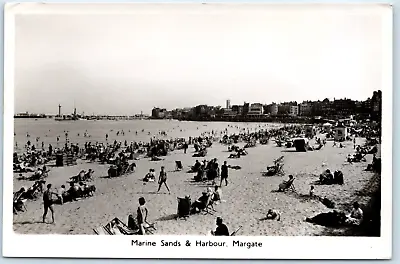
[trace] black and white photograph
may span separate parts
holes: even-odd
[[[180,252],[177,257],[253,258],[292,257],[315,258],[303,251],[322,258],[370,257],[391,258],[392,107],[391,66],[391,7],[387,5],[361,5],[207,4],[30,4],[9,5],[6,11],[4,173],[4,250],[13,256],[36,255],[44,256],[131,257],[167,257],[172,252]],[[92,241],[103,241],[98,248],[61,253],[62,249],[46,252],[48,243],[64,243],[71,245]],[[317,252],[324,244],[324,238],[348,249],[343,251],[324,248],[326,255]],[[125,255],[115,253],[109,235],[121,235],[115,247],[123,243]],[[24,240],[43,248],[39,250],[16,247]],[[317,246],[313,249],[305,247],[302,237]],[[382,245],[373,247],[363,239]],[[348,247],[359,242],[360,249]]]

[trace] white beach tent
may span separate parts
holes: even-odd
[[[326,133],[330,133],[331,131],[331,129],[333,125],[330,123],[326,123],[324,124],[323,125],[324,130]]]

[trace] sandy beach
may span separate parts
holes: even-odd
[[[226,160],[229,165],[238,165],[243,167],[239,170],[229,169],[229,186],[222,186],[222,202],[214,206],[216,212],[212,215],[195,214],[184,220],[174,220],[177,209],[177,197],[191,196],[192,200],[197,199],[208,186],[203,183],[192,182],[193,173],[186,173],[197,159],[192,156],[194,149],[190,147],[186,155],[181,149],[170,152],[162,161],[154,162],[146,158],[135,161],[137,168],[134,173],[120,177],[110,179],[105,177],[109,166],[78,159],[78,165],[69,167],[52,167],[46,183],[52,183],[54,188],[58,188],[81,170],[93,169],[95,173],[93,183],[98,188],[94,196],[62,205],[55,205],[56,224],[41,224],[43,209],[42,198],[27,202],[28,211],[14,216],[14,229],[16,233],[33,234],[94,234],[93,229],[117,217],[126,222],[128,214],[136,212],[139,197],[145,197],[149,213],[149,220],[156,223],[157,235],[179,234],[198,235],[207,235],[211,229],[215,229],[215,218],[221,215],[231,232],[243,225],[238,235],[273,236],[289,236],[322,235],[326,228],[308,223],[303,220],[323,212],[332,211],[319,202],[307,199],[302,195],[307,195],[313,182],[318,180],[319,175],[324,169],[341,170],[344,175],[344,185],[315,185],[315,193],[335,202],[337,209],[349,211],[352,202],[356,200],[363,204],[368,203],[369,197],[356,194],[367,185],[374,174],[365,170],[367,164],[371,162],[372,156],[367,154],[367,162],[350,164],[345,161],[347,155],[354,153],[353,144],[349,142],[344,143],[345,148],[333,147],[333,142],[328,141],[325,147],[318,151],[308,152],[295,152],[294,148],[289,149],[279,147],[271,140],[268,145],[258,145],[254,148],[247,149],[249,154],[238,159],[228,159],[227,146],[216,143],[209,149],[206,159],[217,158],[220,165]],[[168,184],[171,190],[170,195],[163,186],[160,193],[156,193],[158,186],[156,182],[143,184],[142,179],[151,167],[158,173],[161,166],[165,166],[168,173]],[[279,156],[284,156],[284,164],[285,176],[262,177],[262,172]],[[221,130],[221,124],[188,123],[174,123],[170,128],[185,125],[192,135],[219,127]],[[287,192],[275,192],[282,180],[287,180],[289,174],[294,175],[297,193]],[[270,208],[278,210],[282,213],[282,221],[260,221]],[[14,191],[22,187],[29,187],[33,182],[17,180],[18,174],[14,174]],[[181,160],[184,168],[180,171],[175,171],[175,160]],[[57,132],[52,131],[52,136],[48,136],[48,141],[54,141],[54,135],[63,131],[62,122]],[[17,134],[24,134],[23,130],[16,127]],[[357,138],[357,144],[363,145],[363,139]],[[98,133],[94,138],[104,135],[103,131]],[[173,136],[188,136],[177,132]],[[78,132],[70,129],[70,134]],[[101,126],[101,121],[95,124]]]

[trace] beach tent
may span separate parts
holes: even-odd
[[[297,138],[293,140],[293,142],[297,152],[306,152],[308,147],[308,139],[306,138]]]
[[[308,125],[306,126],[305,127],[305,137],[308,138],[313,138],[316,134],[316,130],[314,126],[312,125]]]
[[[325,123],[324,125],[323,123],[323,128],[326,133],[330,133],[331,131],[331,129],[333,125],[330,123]]]
[[[334,138],[335,140],[341,142],[339,141],[344,141],[348,135],[348,131],[347,127],[343,126],[344,125],[340,125],[334,128]]]

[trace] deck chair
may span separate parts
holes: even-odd
[[[185,198],[177,197],[178,202],[177,215],[176,219],[182,219],[182,218],[186,220],[190,216],[191,202],[190,196],[186,196]]]
[[[208,197],[205,208],[201,210],[205,214],[209,214],[213,215],[213,212],[217,212],[216,211],[213,206],[214,204],[213,195],[208,195]]]
[[[238,226],[240,227],[229,235],[231,236],[235,236],[242,227],[243,226]]]
[[[100,226],[98,227],[93,229],[93,231],[94,231],[96,235],[112,235],[110,231],[104,226]]]
[[[294,182],[293,184],[295,178],[293,178],[293,179],[286,182],[284,182],[280,184],[279,185],[279,190],[281,191],[285,191],[289,190],[295,192],[296,192],[296,190],[294,184]]]
[[[136,220],[137,218],[132,214],[131,213],[128,217],[128,225],[126,225],[121,221],[117,218],[113,219],[118,223],[120,223],[119,226],[120,232],[126,235],[141,235],[141,231],[139,225]],[[146,224],[144,228],[146,233],[153,234],[154,234],[155,229],[156,231],[155,223],[150,223],[152,224]]]
[[[176,167],[176,171],[179,171],[183,169],[183,167],[182,162],[178,160],[179,161],[175,161]]]
[[[28,199],[21,199],[21,197],[26,193],[24,192],[16,192],[18,193],[14,193],[13,202],[13,210],[17,210],[18,212],[18,205],[20,204],[22,208],[26,211],[27,211],[26,205],[25,204],[27,200]]]

